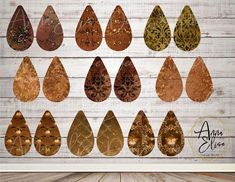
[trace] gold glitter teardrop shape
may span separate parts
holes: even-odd
[[[183,85],[181,77],[179,72],[172,58],[171,57],[167,57],[158,75],[156,83],[156,91],[158,95],[163,101],[170,102],[177,100],[181,95],[183,90]]]
[[[186,82],[186,90],[188,97],[192,100],[197,102],[201,102],[205,101],[209,98],[213,91],[213,85],[211,77],[209,72],[202,58],[201,57],[197,57],[188,75]]]
[[[77,156],[84,156],[88,154],[92,151],[94,144],[94,138],[92,130],[88,121],[86,117],[83,112],[84,111],[79,111],[76,116],[70,128],[67,139],[67,144],[70,151],[72,153]]]
[[[161,152],[165,155],[170,156],[174,156],[180,153],[182,150],[184,146],[184,137],[183,132],[179,123],[173,111],[169,111],[166,116],[163,123],[162,124],[158,134],[158,140],[157,138],[158,143],[158,147]]]
[[[174,30],[174,40],[178,48],[184,51],[190,51],[196,48],[199,44],[201,37],[200,29],[196,19],[190,7],[189,6],[185,6],[181,13],[180,17],[179,17]]]
[[[145,44],[151,49],[155,51],[160,51],[165,49],[169,44],[171,40],[171,33],[169,25],[165,16],[160,6],[155,6],[149,18],[145,28],[144,37]]]
[[[48,100],[55,102],[59,102],[63,100],[68,96],[70,89],[70,85],[68,77],[66,72],[61,62],[58,57],[54,57],[48,69],[43,82],[43,91]]]
[[[40,89],[40,84],[38,76],[34,67],[29,57],[24,57],[22,62],[16,74],[13,85],[13,91],[17,99],[24,102],[32,101],[38,97]]]
[[[8,152],[11,154],[15,156],[21,156],[26,154],[30,149],[32,142],[30,131],[26,123],[25,119],[20,111],[16,111],[7,129],[5,136],[5,146]]]
[[[117,51],[121,51],[127,48],[131,43],[132,37],[132,33],[130,25],[126,16],[124,12],[120,6],[116,6],[110,18],[106,28],[105,35],[106,44],[107,44],[110,49]]]
[[[123,134],[119,124],[113,112],[112,111],[108,111],[102,123],[97,136],[97,144],[99,151],[103,154],[107,156],[114,156],[116,155],[122,150],[124,142]]]
[[[155,144],[154,134],[151,126],[148,119],[143,111],[139,111],[133,123],[129,132],[128,139],[128,146],[131,152],[136,155],[141,156],[145,156],[149,154],[153,149]]]
[[[61,138],[59,130],[57,126],[53,117],[49,111],[46,111],[42,117],[40,121],[40,123],[37,128],[36,131],[34,138],[34,144],[37,151],[39,153],[42,155],[46,156],[50,156],[55,154],[59,151],[61,144]]]

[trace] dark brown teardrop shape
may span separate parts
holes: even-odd
[[[163,101],[170,102],[177,100],[181,95],[183,90],[183,85],[181,77],[179,72],[172,58],[171,57],[167,57],[158,75],[156,83],[156,91],[158,95]]]
[[[117,51],[121,51],[125,49],[130,45],[132,38],[132,33],[130,25],[127,18],[125,14],[120,6],[116,6],[116,7],[113,12],[107,25],[105,33],[105,39],[108,46],[110,48],[113,50]]]
[[[7,41],[10,47],[15,50],[19,51],[23,51],[27,49],[32,45],[34,36],[33,33],[33,29],[30,21],[23,7],[22,6],[18,6],[14,13],[8,26],[7,33]]]
[[[101,102],[107,99],[109,96],[111,92],[111,81],[108,73],[100,57],[96,57],[89,70],[86,78],[84,87],[85,91],[86,94],[89,99],[95,102]]]
[[[22,62],[16,74],[13,85],[13,91],[17,99],[24,102],[32,101],[38,97],[40,89],[40,84],[38,76],[34,67],[29,57],[24,57]]]
[[[114,156],[118,154],[122,149],[124,144],[124,140],[122,131],[118,122],[113,112],[112,111],[108,111],[102,123],[97,136],[97,144],[99,151],[103,154],[107,156]]]
[[[57,126],[53,117],[49,111],[46,111],[42,117],[40,121],[40,123],[37,128],[36,131],[34,138],[34,144],[37,151],[39,153],[42,155],[46,156],[50,156],[55,154],[59,151],[61,144],[61,138],[59,130]]]
[[[90,5],[88,5],[85,9],[83,13],[77,26],[75,36],[77,44],[80,48],[87,51],[91,51],[97,49],[100,45],[102,41],[102,30],[98,20],[95,14],[95,13]]]
[[[165,155],[170,156],[174,156],[180,153],[182,150],[184,146],[184,135],[180,125],[173,111],[169,111],[166,116],[163,123],[162,124],[158,134],[158,140],[157,138],[158,143],[158,147],[161,152]]]
[[[16,111],[9,125],[5,135],[5,146],[8,152],[13,155],[16,156],[21,156],[26,154],[30,149],[32,142],[30,131],[26,123],[25,119],[20,111]]]
[[[213,85],[211,77],[209,72],[202,58],[201,57],[197,57],[188,75],[186,82],[186,90],[188,97],[192,100],[197,102],[201,102],[205,101],[209,98],[213,91]]]
[[[88,121],[86,117],[83,112],[84,111],[79,111],[76,116],[70,128],[67,139],[67,144],[70,151],[72,153],[77,156],[84,156],[88,154],[92,151],[94,144],[94,138],[92,130]]]
[[[70,85],[68,77],[66,72],[61,62],[58,57],[54,57],[48,69],[43,82],[43,91],[48,100],[55,102],[59,102],[63,100],[68,96],[70,89]]]
[[[114,90],[116,95],[121,101],[125,102],[129,102],[133,101],[138,98],[139,95],[141,91],[141,84],[140,79],[138,73],[135,68],[134,65],[131,60],[130,57],[125,57],[125,58],[116,76],[114,86]]]
[[[155,144],[154,134],[150,124],[149,123],[148,119],[143,111],[139,111],[131,127],[128,137],[128,145],[131,152],[136,155],[141,156],[145,156],[149,154],[153,149]]]
[[[60,47],[63,41],[63,30],[59,20],[52,6],[48,6],[45,11],[39,23],[36,36],[38,45],[43,49],[47,51],[51,51],[55,50]]]

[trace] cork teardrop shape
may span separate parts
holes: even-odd
[[[70,151],[72,153],[77,156],[84,156],[88,154],[92,151],[94,144],[94,138],[92,130],[88,121],[86,117],[83,112],[84,111],[79,111],[76,116],[70,128],[67,139],[67,144]]]
[[[213,85],[211,77],[209,72],[202,58],[201,57],[197,57],[188,75],[186,82],[186,91],[189,98],[194,101],[198,102],[202,102],[207,100],[211,95],[213,91]]]
[[[160,6],[155,6],[149,18],[145,28],[144,37],[145,44],[152,50],[157,51],[161,51],[165,49],[169,44],[171,40],[171,33],[169,25],[165,16]]]
[[[65,70],[61,62],[58,57],[54,57],[48,69],[43,82],[43,91],[48,100],[55,102],[59,102],[65,99],[68,95],[70,90],[70,86],[69,79]]]
[[[190,7],[189,6],[185,6],[180,15],[176,24],[176,26],[174,30],[174,40],[178,48],[184,51],[190,51],[194,49],[199,45],[201,37],[201,34],[199,26],[195,17]]]
[[[85,9],[83,13],[77,26],[75,36],[77,44],[80,48],[86,51],[91,51],[97,49],[100,45],[102,41],[102,30],[99,22],[94,11],[90,5],[88,5]]]
[[[91,100],[95,102],[101,102],[107,99],[109,96],[111,92],[111,82],[110,77],[100,57],[96,57],[89,70],[85,80],[84,89],[87,97]]]
[[[34,138],[34,144],[37,151],[39,153],[42,155],[46,156],[50,156],[55,154],[59,151],[61,144],[61,136],[58,128],[53,117],[49,111],[46,111],[42,117],[40,121],[40,123],[37,128],[36,131]]]
[[[47,7],[39,23],[37,30],[36,37],[38,45],[44,50],[48,51],[52,51],[55,50],[60,47],[63,41],[63,30],[59,20],[52,6],[47,6]]]
[[[138,98],[139,95],[141,91],[141,84],[140,79],[138,73],[135,68],[134,64],[132,62],[130,57],[125,57],[125,58],[116,76],[114,86],[114,90],[116,95],[121,101],[125,102],[129,102],[133,101]]]
[[[153,149],[155,144],[154,133],[148,119],[143,111],[139,111],[133,123],[129,132],[128,139],[128,146],[131,152],[136,155],[139,156],[145,156],[149,154]]]
[[[118,122],[113,112],[112,111],[108,111],[102,123],[97,136],[97,144],[99,151],[103,154],[107,156],[114,156],[118,154],[122,149],[124,144],[124,140],[122,131]]]
[[[183,85],[181,77],[179,72],[172,58],[171,57],[167,57],[158,75],[156,83],[156,91],[161,100],[168,102],[171,102],[176,100],[181,96],[183,89]]]
[[[162,154],[169,156],[174,156],[180,153],[182,150],[184,146],[184,135],[180,125],[173,111],[169,111],[166,116],[163,123],[162,124],[158,134],[158,140],[157,138],[158,143],[158,147]]]
[[[16,74],[13,85],[13,91],[17,99],[24,102],[32,101],[37,98],[38,94],[39,96],[40,88],[40,84],[38,76],[34,67],[29,57],[24,57],[22,62]]]
[[[8,152],[13,155],[16,156],[21,156],[26,154],[30,149],[32,143],[32,139],[29,128],[28,127],[26,123],[25,119],[20,111],[16,111],[7,129],[5,136],[5,146]]]
[[[8,26],[7,33],[7,41],[10,47],[15,50],[18,51],[23,51],[27,49],[32,45],[34,37],[33,33],[33,29],[30,21],[23,7],[22,6],[18,6],[15,11]]]
[[[106,43],[110,49],[117,51],[121,51],[127,48],[131,43],[132,37],[132,33],[130,25],[126,16],[124,12],[120,6],[116,6],[111,16],[107,25],[105,33],[105,37]]]

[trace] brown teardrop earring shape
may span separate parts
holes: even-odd
[[[77,26],[75,36],[77,44],[80,48],[87,51],[91,51],[97,49],[100,45],[102,41],[102,30],[99,22],[95,14],[95,13],[90,5],[88,5],[85,9],[83,13]]]
[[[45,11],[39,23],[36,36],[38,45],[43,49],[47,51],[51,51],[55,50],[60,47],[63,41],[63,30],[59,20],[52,6],[48,6]]]
[[[121,51],[125,49],[130,45],[132,38],[132,33],[130,25],[127,18],[125,14],[120,6],[116,6],[116,7],[113,12],[107,25],[105,33],[105,39],[108,46],[110,48],[113,50],[117,51]]]
[[[141,91],[141,84],[140,79],[138,73],[135,68],[134,65],[131,60],[130,57],[125,57],[125,58],[116,76],[114,86],[114,90],[116,95],[121,101],[125,102],[129,102],[133,101],[138,98],[139,95]]]
[[[188,77],[186,81],[186,90],[188,97],[192,100],[197,102],[201,102],[205,101],[209,98],[213,91],[213,85],[211,77],[209,72],[202,58],[201,57],[197,57],[188,75]]]
[[[55,102],[59,102],[63,100],[68,96],[70,89],[70,85],[68,77],[66,72],[61,62],[58,57],[54,57],[48,69],[43,82],[43,91],[48,100]]]
[[[36,131],[34,138],[34,144],[37,151],[39,153],[42,155],[46,156],[50,156],[55,154],[59,151],[61,144],[61,138],[59,130],[57,126],[53,117],[49,111],[46,111],[42,117],[40,121],[40,123],[37,128]]]
[[[8,26],[7,33],[7,41],[10,47],[15,50],[19,51],[23,51],[27,49],[32,45],[34,36],[33,33],[33,29],[30,21],[23,7],[22,6],[18,6],[14,13]]]
[[[16,111],[9,125],[5,135],[5,146],[8,152],[13,155],[16,156],[21,156],[26,154],[30,149],[32,142],[30,131],[26,123],[25,119],[20,111]]]

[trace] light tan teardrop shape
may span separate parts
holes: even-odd
[[[141,156],[145,156],[149,154],[153,149],[155,144],[154,134],[151,126],[148,120],[148,119],[143,111],[139,111],[133,123],[129,132],[128,139],[128,145],[131,152],[136,155]]]
[[[59,151],[61,144],[61,138],[59,130],[57,126],[53,117],[49,111],[46,111],[42,117],[40,121],[40,123],[37,128],[36,131],[34,138],[34,144],[37,151],[39,153],[42,155],[46,156],[50,156],[55,154]]]
[[[20,111],[16,111],[9,125],[5,135],[5,146],[8,152],[13,155],[16,156],[21,156],[26,154],[30,149],[32,142],[30,131],[26,123],[25,119]]]
[[[88,121],[86,117],[83,112],[84,111],[79,111],[76,116],[70,128],[67,139],[67,143],[68,147],[71,152],[72,153],[77,156],[84,156],[88,154],[92,151],[94,144],[94,138],[92,130]]]
[[[13,85],[13,91],[17,99],[24,102],[32,101],[37,98],[38,94],[39,96],[40,88],[40,84],[38,76],[34,67],[29,57],[24,57],[22,62],[16,74]]]
[[[68,95],[70,90],[70,86],[69,79],[65,70],[61,62],[58,57],[54,57],[48,69],[43,82],[43,91],[48,100],[55,102],[59,102],[65,99]]]
[[[186,82],[186,90],[188,97],[192,100],[197,102],[201,102],[205,101],[209,98],[213,91],[213,85],[211,77],[209,72],[202,58],[201,57],[197,57],[188,75]]]
[[[158,95],[163,101],[170,102],[177,100],[181,95],[183,90],[183,85],[181,77],[179,72],[172,58],[171,57],[167,57],[158,75],[156,83],[156,91]]]
[[[123,134],[119,124],[113,112],[112,111],[108,111],[102,123],[97,136],[97,144],[99,151],[103,154],[107,156],[114,156],[116,155],[122,150],[124,142]]]
[[[165,155],[170,156],[174,156],[180,153],[182,150],[184,146],[184,135],[180,125],[173,111],[169,111],[166,116],[163,123],[162,124],[158,134],[158,140],[157,138],[158,143],[158,147],[161,152]]]

